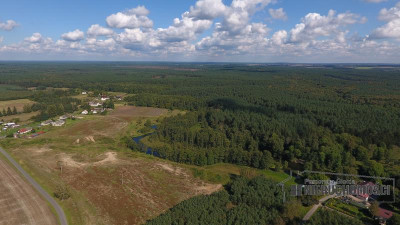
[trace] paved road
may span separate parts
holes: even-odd
[[[314,205],[307,213],[304,217],[303,220],[304,221],[306,221],[310,219],[312,215],[316,212],[318,208],[322,206],[322,203],[328,200],[328,199],[336,197],[336,195],[328,195],[330,196],[326,196],[320,199],[318,204]]]
[[[4,155],[13,165],[26,179],[29,183],[31,183],[34,188],[49,202],[56,211],[60,221],[61,225],[68,225],[68,223],[64,212],[58,203],[40,186],[23,168],[8,154],[5,150],[0,147],[0,153]]]

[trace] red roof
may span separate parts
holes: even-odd
[[[363,194],[358,195],[364,198],[368,198],[369,196],[370,195],[363,193],[365,194]]]
[[[391,218],[393,216],[393,212],[390,211],[382,208],[379,208],[379,217],[387,219]]]
[[[26,132],[29,130],[25,128],[21,129],[17,132],[21,133]]]

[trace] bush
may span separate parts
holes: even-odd
[[[55,197],[61,200],[68,200],[66,199],[70,198],[70,194],[68,188],[66,186],[62,185],[58,185],[55,192],[54,193],[54,197]]]

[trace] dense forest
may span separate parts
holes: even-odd
[[[0,70],[0,94],[2,99],[28,98],[36,102],[28,111],[41,111],[35,119],[39,121],[60,114],[77,110],[81,102],[73,97],[80,90],[90,91],[95,93],[108,92],[123,92],[129,95],[124,99],[127,105],[148,106],[182,110],[182,114],[161,120],[155,135],[149,136],[149,143],[154,143],[153,147],[161,157],[178,162],[199,165],[207,165],[223,162],[249,166],[262,169],[268,168],[275,169],[318,170],[377,176],[393,177],[400,180],[400,67],[384,65],[288,65],[278,64],[274,65],[161,63],[135,63],[121,62],[99,63],[10,63],[1,63]],[[66,90],[47,90],[50,88],[70,88]],[[239,210],[247,211],[249,205]],[[400,208],[398,203],[392,207]],[[1,94],[10,92],[19,94]],[[395,185],[400,189],[400,182]],[[36,90],[30,91],[33,86]]]
[[[283,193],[281,187],[274,182],[263,177],[259,176],[251,179],[240,177],[236,178],[221,191],[208,196],[201,195],[182,202],[166,212],[152,220],[147,222],[147,225],[181,225],[185,224],[198,225],[208,224],[219,225],[267,225],[302,224],[300,216],[300,207],[301,203],[297,200],[293,199],[283,202]],[[342,216],[335,212],[320,210],[307,224],[311,225],[318,224],[334,225],[338,224],[359,225],[363,224],[361,221]]]
[[[0,70],[0,86],[19,88],[24,94],[31,87],[41,90],[48,88],[70,88],[69,91],[54,90],[32,92],[29,98],[37,102],[29,111],[41,111],[38,120],[76,110],[80,102],[72,97],[79,89],[99,93],[109,91],[117,91],[132,94],[125,98],[127,104],[185,110],[184,114],[163,120],[156,135],[152,136],[153,142],[164,142],[164,147],[156,150],[165,158],[180,162],[200,165],[227,162],[259,168],[281,168],[300,163],[304,169],[309,169],[363,174],[377,176],[399,176],[400,170],[395,166],[400,160],[400,109],[400,67],[372,66],[368,69],[358,69],[358,65],[309,65],[305,66],[281,65],[212,64],[132,63],[125,62],[106,63],[2,63]]]

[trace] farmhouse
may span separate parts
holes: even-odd
[[[17,125],[13,122],[8,122],[10,123],[6,123],[5,126],[10,127]]]
[[[393,212],[390,211],[382,208],[379,208],[379,215],[374,218],[378,220],[379,220],[379,224],[386,224],[387,220],[391,218],[393,216]]]
[[[19,130],[18,133],[21,134],[26,134],[32,131],[32,128],[23,128]]]
[[[358,193],[360,194],[356,195],[357,198],[365,202],[369,202],[368,201],[370,197],[367,193]],[[360,185],[368,187],[369,186],[375,186],[375,184],[371,182],[367,182],[365,181],[361,183],[360,184]]]
[[[97,102],[93,101],[88,103],[90,104],[89,105],[92,107],[97,107],[102,106],[102,103]]]
[[[85,110],[84,111],[83,110],[81,114],[86,115],[89,113],[87,112],[89,111]]]
[[[57,120],[57,121],[50,123],[53,125],[51,126],[59,127],[64,125],[65,123],[65,121],[63,120]]]
[[[101,101],[105,101],[111,99],[107,96],[102,96],[101,99]]]
[[[51,120],[46,120],[48,121],[43,121],[41,124],[41,126],[46,126],[51,125],[53,121]]]
[[[85,95],[87,95],[87,93],[88,92],[84,91],[80,94]]]
[[[65,120],[69,118],[71,116],[67,115],[62,115],[64,116],[60,116],[59,119],[61,120]]]

